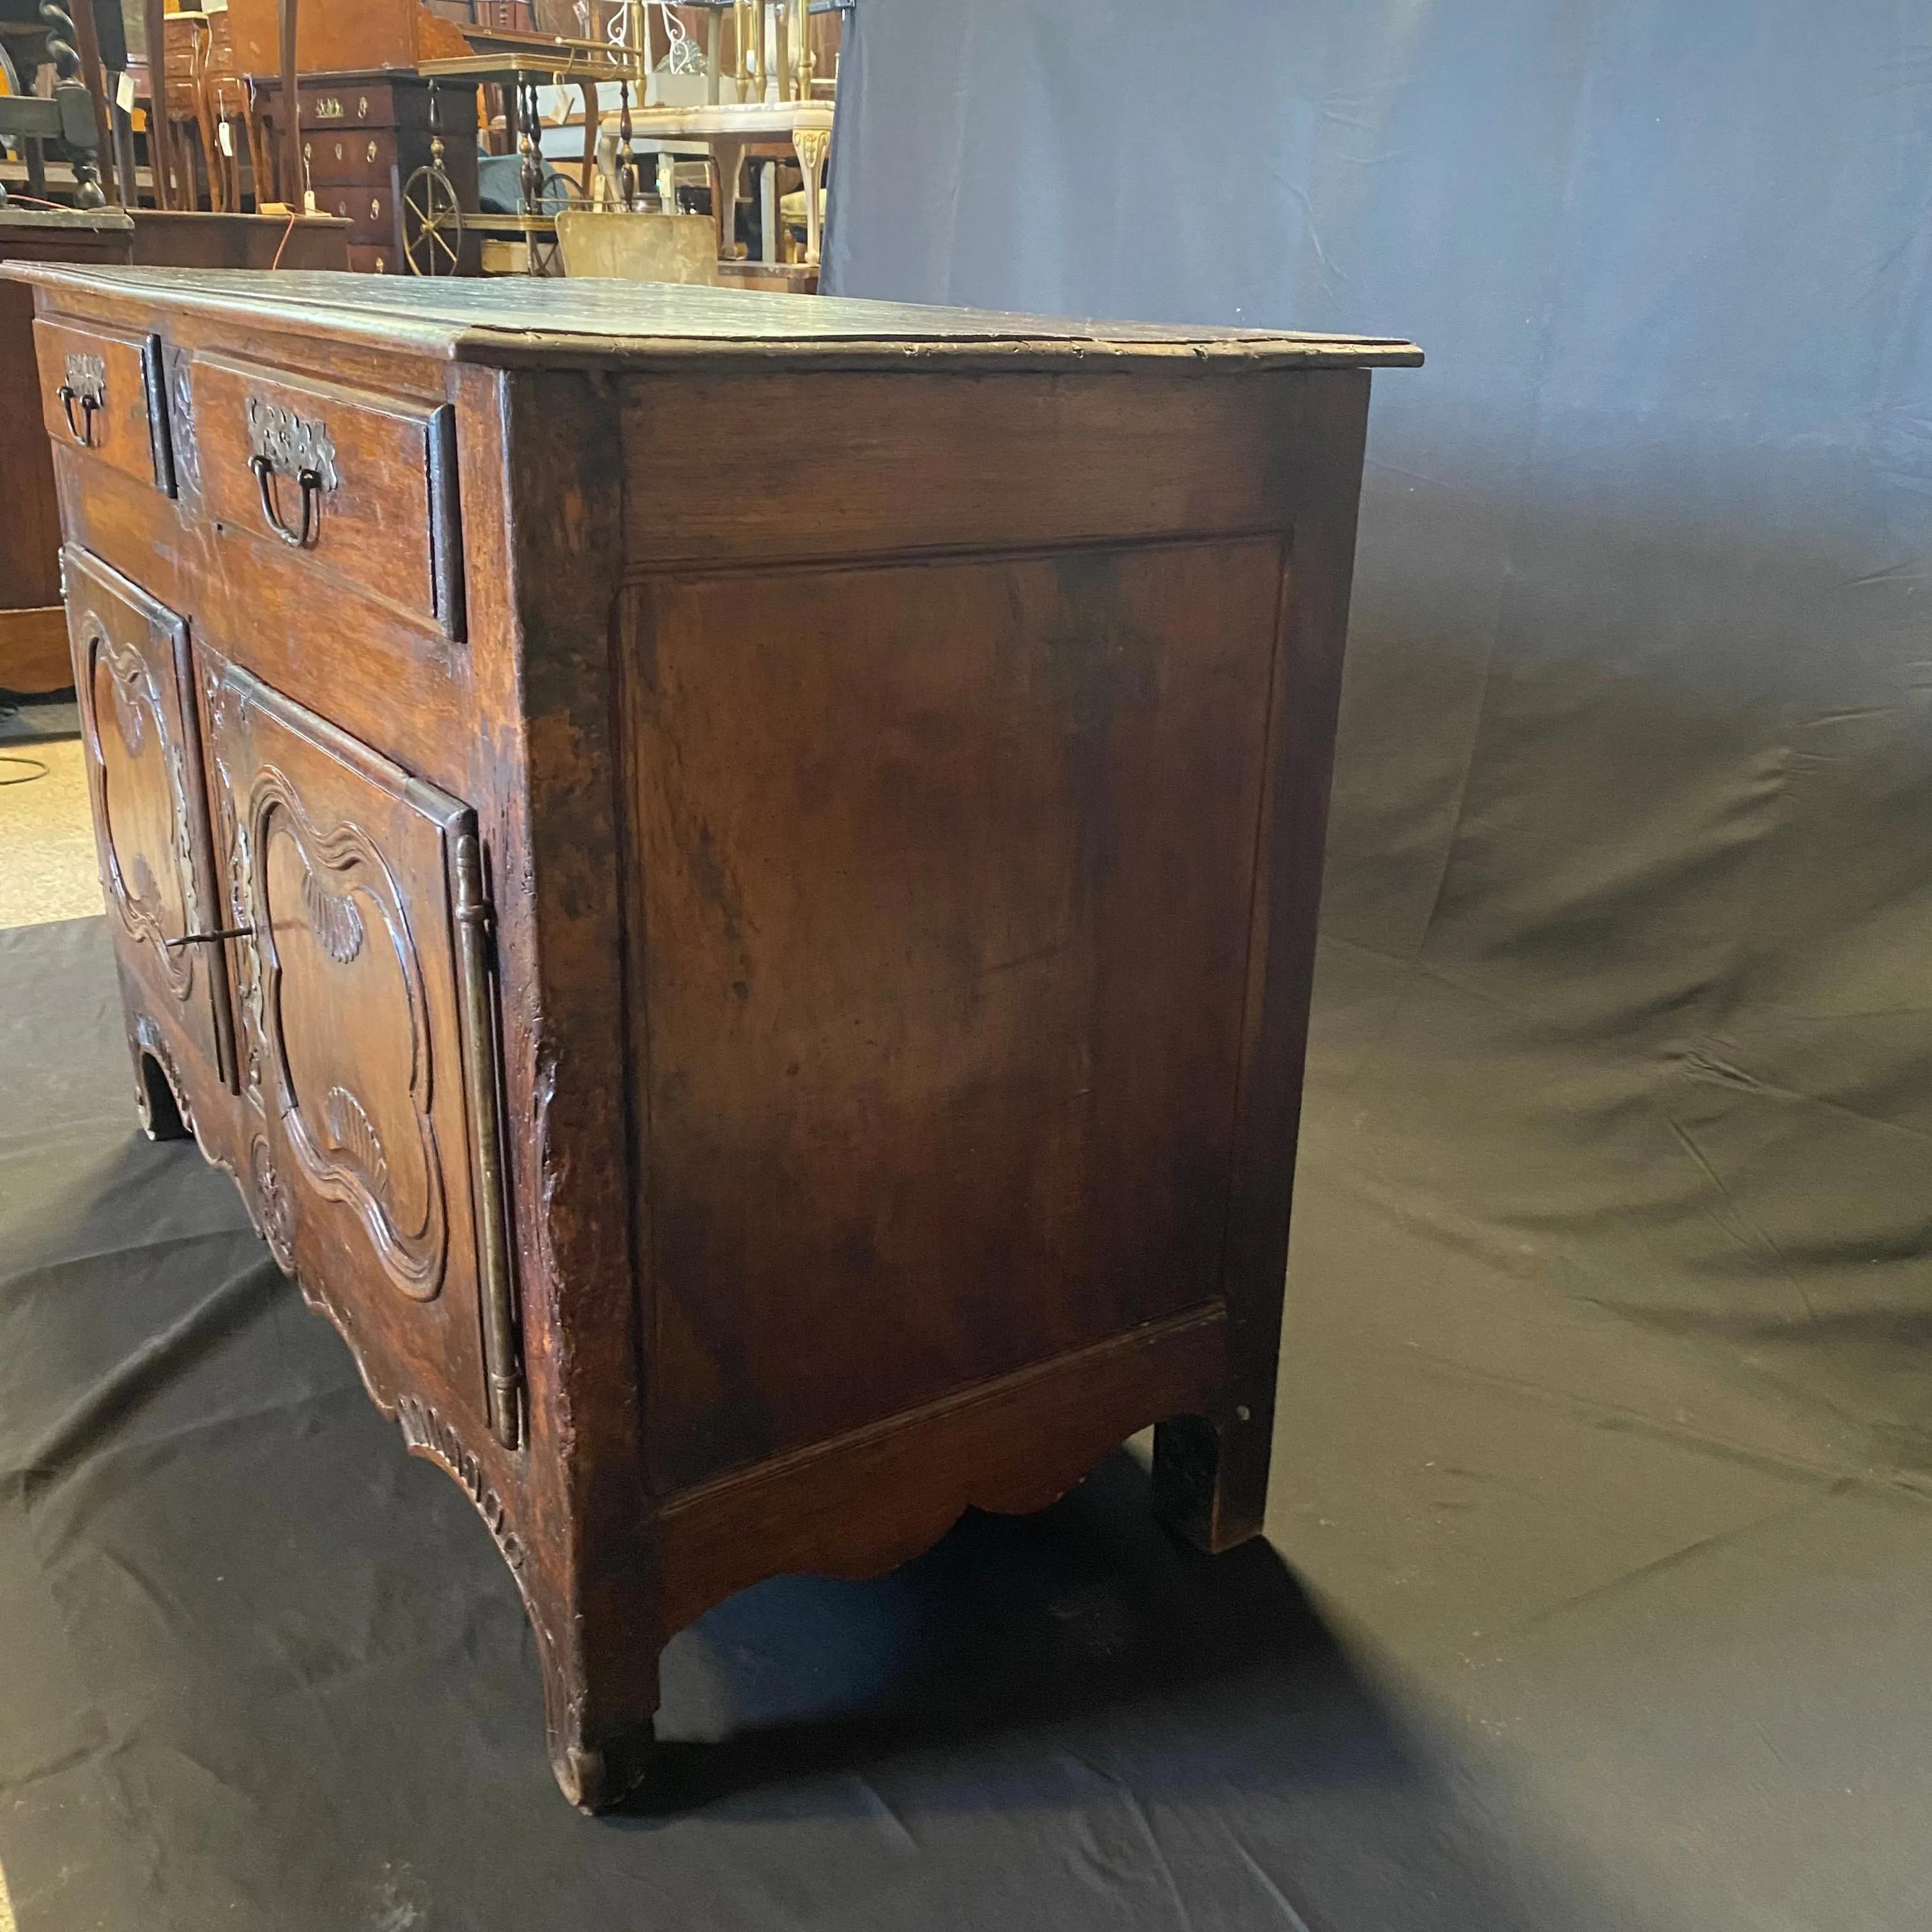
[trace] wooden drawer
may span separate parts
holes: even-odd
[[[385,79],[346,78],[339,82],[306,82],[300,89],[300,127],[303,133],[334,134],[337,130],[428,126],[430,89],[413,78],[402,85]],[[446,137],[466,124],[473,131],[475,108],[464,106],[465,89],[447,86],[437,92],[437,112]]]
[[[407,269],[392,238],[385,245],[351,244],[348,250],[348,267],[352,272],[376,274],[407,273]]]
[[[140,992],[136,1042],[160,1065],[190,1124],[213,1128],[208,1108],[236,1078],[230,1010],[223,946],[197,937],[220,932],[224,910],[212,850],[186,622],[88,553],[70,547],[62,551],[62,573],[101,879],[124,980]]]
[[[196,358],[190,369],[204,504],[224,534],[251,538],[275,559],[436,623],[454,641],[465,637],[454,412],[451,405],[427,405],[273,373],[242,362]]]
[[[41,320],[34,323],[44,421],[55,444],[79,448],[172,496],[174,477],[160,370],[159,334],[123,335],[108,330]]]
[[[349,238],[351,246],[395,245],[395,194],[392,183],[386,179],[381,183],[316,188],[318,212],[345,218],[351,224]]]
[[[329,199],[321,194],[324,188],[369,183],[388,186],[397,161],[397,136],[392,130],[368,130],[346,128],[332,134],[320,130],[304,136],[304,153],[310,167],[311,183],[321,200]]]

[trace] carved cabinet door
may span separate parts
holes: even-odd
[[[208,653],[202,666],[208,754],[228,865],[240,1034],[245,1185],[271,1248],[341,1325],[382,1400],[434,1394],[486,1420],[501,1440],[517,1440],[519,1410],[487,903],[475,814],[249,674]]]
[[[213,859],[187,627],[182,620],[87,552],[70,546],[62,552],[63,580],[101,878],[124,971],[140,993],[131,1021],[139,1046],[160,1064],[186,1113],[235,1082],[231,1011],[222,945],[206,938],[222,926],[221,898]]]

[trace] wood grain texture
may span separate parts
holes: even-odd
[[[1289,514],[1281,465],[1299,434],[1306,391],[1294,385],[1202,379],[1156,367],[1076,376],[1012,371],[999,376],[935,372],[914,384],[885,374],[655,376],[631,377],[622,388],[626,442],[634,463],[627,498],[629,555],[652,568],[698,558],[755,562],[972,547],[1040,546],[1283,531]]]
[[[152,487],[157,481],[142,359],[142,338],[104,329],[70,328],[57,323],[36,322],[43,422],[56,446],[79,450]],[[98,386],[98,406],[87,407],[87,396],[76,400],[77,387],[93,396]]]
[[[574,1803],[611,1804],[648,1763],[661,1644],[724,1594],[788,1568],[861,1576],[914,1553],[968,1508],[1033,1508],[1153,1423],[1156,1507],[1209,1548],[1256,1533],[1262,1519],[1329,770],[1372,346],[1316,355],[1272,338],[1000,335],[1006,320],[871,310],[793,325],[778,297],[757,309],[588,302],[572,327],[548,292],[243,301],[262,280],[74,276],[41,282],[43,383],[74,341],[156,344],[175,490],[68,436],[52,463],[76,577],[113,593],[86,693],[106,776],[96,817],[164,945],[122,917],[116,939],[142,1106],[157,1133],[184,1122],[236,1180],[274,1252],[346,1336],[374,1399],[470,1496],[512,1569],[536,1631],[551,1766]],[[253,492],[249,398],[278,408],[281,455],[326,430],[336,483],[302,545],[276,539]],[[230,935],[166,983],[165,938],[194,924],[197,902]]]
[[[1402,340],[1098,322],[837,298],[790,296],[728,289],[590,281],[572,285],[526,278],[343,283],[336,278],[282,274],[274,281],[183,268],[140,278],[105,269],[59,274],[63,304],[80,310],[93,291],[107,308],[163,295],[172,310],[220,316],[244,328],[278,312],[292,328],[412,346],[425,353],[521,366],[583,358],[626,363],[741,357],[751,344],[766,362],[862,366],[1068,369],[1109,363],[1161,364],[1200,374],[1284,368],[1418,366],[1422,352]],[[25,266],[14,273],[33,280],[39,272]]]
[[[178,615],[83,553],[70,550],[63,555],[73,664],[100,874],[136,1045],[164,1075],[181,1120],[206,1134],[211,1150],[226,1150],[225,1096],[233,1080],[232,1024],[224,959],[219,946],[193,944],[190,936],[218,929],[223,903],[200,772],[200,743],[186,625]]]
[[[1045,1508],[1149,1421],[1215,1405],[1227,1374],[1226,1315],[1216,1306],[1124,1334],[842,1437],[833,1438],[688,1492],[668,1504],[658,1520],[667,1584],[663,1627],[672,1633],[736,1590],[783,1570],[816,1571],[858,1579],[875,1574],[928,1548],[968,1507],[1016,1514]],[[916,1485],[903,1480],[909,1465],[933,1472]]]
[[[1193,1423],[1156,1438],[1156,1493],[1162,1514],[1204,1548],[1219,1551],[1261,1533],[1267,1494],[1291,1208],[1335,736],[1346,633],[1369,398],[1368,376],[1356,372],[1312,383],[1307,433],[1288,448],[1285,484],[1297,507],[1292,562],[1294,594],[1282,607],[1248,967],[1232,1199],[1222,1262],[1222,1292],[1229,1314],[1231,1383],[1212,1454]]]
[[[327,594],[316,580],[346,585],[425,619],[436,616],[428,458],[430,412],[395,399],[326,382],[292,379],[272,369],[238,361],[196,357],[192,368],[193,404],[207,507],[225,535],[262,547],[258,568],[299,571],[310,582],[310,594]],[[270,418],[289,424],[326,454],[328,475],[316,495],[313,537],[306,546],[290,546],[272,522],[255,467],[253,424]],[[295,455],[278,461],[272,484],[274,512],[285,527],[298,527],[302,496]]]
[[[39,694],[64,688],[74,682],[64,608],[57,604],[39,608],[0,609],[0,691]]]
[[[326,8],[312,1],[298,13],[295,61],[304,74],[328,74],[338,70],[412,67],[418,58],[420,0],[334,0]],[[281,66],[277,0],[230,0],[230,23],[236,65],[242,74],[256,76],[278,75]]]
[[[9,208],[0,212],[0,260],[112,264],[168,262],[268,268],[286,236],[285,260],[291,268],[320,269],[346,266],[343,228],[334,222],[303,220],[294,227],[266,217],[104,209],[90,214]],[[15,283],[0,282],[0,362],[21,371],[21,379],[0,385],[0,460],[7,481],[7,514],[0,519],[0,610],[43,608],[58,602],[60,523],[45,413],[45,392],[25,376],[34,364],[32,292]],[[0,658],[0,688],[52,688],[8,679],[45,674],[28,670],[17,655]]]
[[[468,1114],[494,1096],[472,1093],[465,1077],[450,872],[454,839],[472,827],[468,810],[204,647],[200,658],[208,776],[227,856],[228,924],[245,932],[228,944],[238,998],[242,1097],[254,1172],[272,1172],[281,1202],[264,1182],[255,1204],[278,1260],[329,1300],[342,1324],[356,1329],[365,1366],[375,1357],[456,1422],[486,1417]]]
[[[266,270],[278,266],[291,272],[344,271],[348,267],[346,224],[326,215],[301,217],[292,223],[284,217],[225,212],[142,209],[134,217],[131,260],[136,266],[196,266],[212,268]]]
[[[634,593],[627,640],[639,918],[650,940],[632,1006],[652,1135],[645,1181],[655,1231],[650,1441],[654,1484],[674,1490],[1208,1300],[1218,1289],[1266,719],[1282,571],[1280,538],[1027,553],[865,568],[656,578]]]

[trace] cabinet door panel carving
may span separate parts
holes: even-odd
[[[167,1057],[170,1084],[182,1084],[182,1061],[203,1063],[223,1084],[234,1084],[232,1025],[224,960],[220,945],[202,938],[222,923],[204,786],[187,627],[180,618],[88,554],[70,546],[62,555],[66,600],[102,885],[123,965],[147,993],[148,1013]]]
[[[493,1319],[490,1298],[508,1292],[490,1264],[507,1262],[501,1166],[474,1158],[480,1136],[494,1144],[498,1124],[493,991],[476,1000],[467,980],[488,968],[458,925],[477,849],[474,814],[242,670],[208,656],[204,674],[209,751],[228,858],[245,1100],[253,1112],[258,1215],[309,1288],[328,1300],[365,1355],[368,1343],[447,1383],[454,1394],[514,1432],[516,1378],[485,1336],[514,1338],[510,1319]]]

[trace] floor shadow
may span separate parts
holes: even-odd
[[[816,1820],[884,1808],[916,1833],[998,1826],[1044,1856],[1089,1840],[1108,1814],[1130,1814],[1184,1922],[1502,1929],[1636,1924],[1593,1882],[1504,1836],[1498,1797],[1433,1744],[1349,1657],[1276,1553],[1262,1540],[1211,1559],[1178,1542],[1150,1515],[1145,1471],[1124,1452],[1050,1510],[1019,1519],[970,1513],[926,1556],[866,1584],[788,1576],[745,1592],[712,1612],[667,1649],[659,1762],[610,1826],[674,1832],[710,1807],[734,1820]],[[1217,1855],[1184,1868],[1162,1846],[1161,1820],[1220,1846]],[[1100,1904],[1070,1893],[1060,1924],[1083,1924]],[[1258,1885],[1282,1909],[1256,1919]]]

